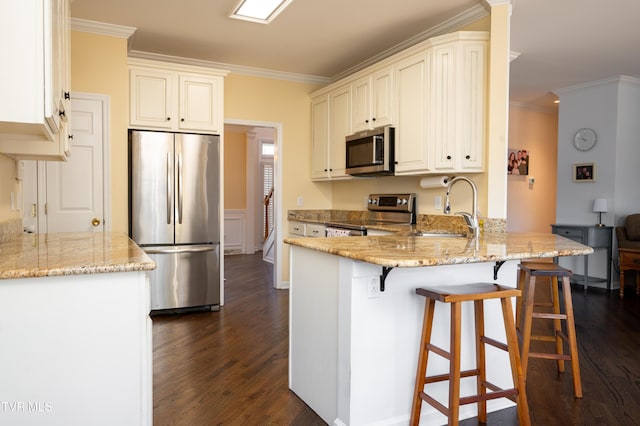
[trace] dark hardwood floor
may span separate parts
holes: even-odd
[[[225,257],[226,278],[226,305],[220,311],[153,317],[154,359],[154,425],[300,425],[309,426],[326,424],[287,387],[288,332],[288,291],[271,288],[272,267],[257,255],[248,256],[238,255]],[[570,364],[565,373],[558,375],[553,361],[530,359],[527,388],[532,425],[640,425],[640,299],[629,285],[624,301],[619,300],[617,291],[610,292],[591,290],[585,295],[578,287],[573,290],[584,398],[579,401],[573,397]],[[516,409],[508,409],[489,414],[488,425],[517,425]],[[460,422],[466,426],[478,424],[476,418]]]
[[[324,425],[325,423],[288,388],[288,291],[272,289],[272,265],[262,261],[261,253],[249,256],[239,255],[225,256],[225,306],[218,312],[204,312],[179,315],[153,317],[153,331],[154,347],[153,356],[154,426],[240,425]]]

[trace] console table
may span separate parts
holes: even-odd
[[[594,250],[603,248],[607,250],[607,254],[606,259],[607,263],[606,267],[607,275],[606,281],[607,285],[607,290],[611,290],[611,274],[612,252],[612,236],[613,226],[577,225],[552,224],[552,232],[585,245],[591,246]],[[582,281],[584,288],[585,293],[589,283],[604,282],[605,279],[594,277],[590,277],[588,273],[588,255],[584,255],[584,268],[583,275],[574,274],[572,279],[576,282]]]

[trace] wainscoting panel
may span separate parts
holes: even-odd
[[[245,233],[247,228],[246,223],[247,211],[243,209],[241,210],[224,210],[224,244],[225,242],[224,254],[246,254]]]

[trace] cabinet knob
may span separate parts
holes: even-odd
[[[65,100],[69,100],[71,99],[70,96],[70,92],[66,92],[65,90],[64,94],[64,98]]]
[[[372,118],[372,122],[373,120],[375,123],[376,119],[377,118]]]
[[[59,116],[62,118],[65,118],[66,116],[66,114],[64,110],[60,110],[59,112]]]
[[[446,159],[449,160],[451,160],[453,158],[449,155],[447,155]]]
[[[69,134],[68,137],[69,140],[73,140],[73,134]]]
[[[181,122],[184,122],[186,120],[183,118],[181,118]]]
[[[471,158],[470,155],[466,155],[465,158],[465,159],[469,160]]]
[[[172,118],[168,117],[167,116],[166,121],[170,121],[171,119]]]

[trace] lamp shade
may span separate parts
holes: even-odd
[[[607,204],[607,199],[603,198],[599,198],[594,200],[593,207],[593,212],[606,212],[608,211]]]

